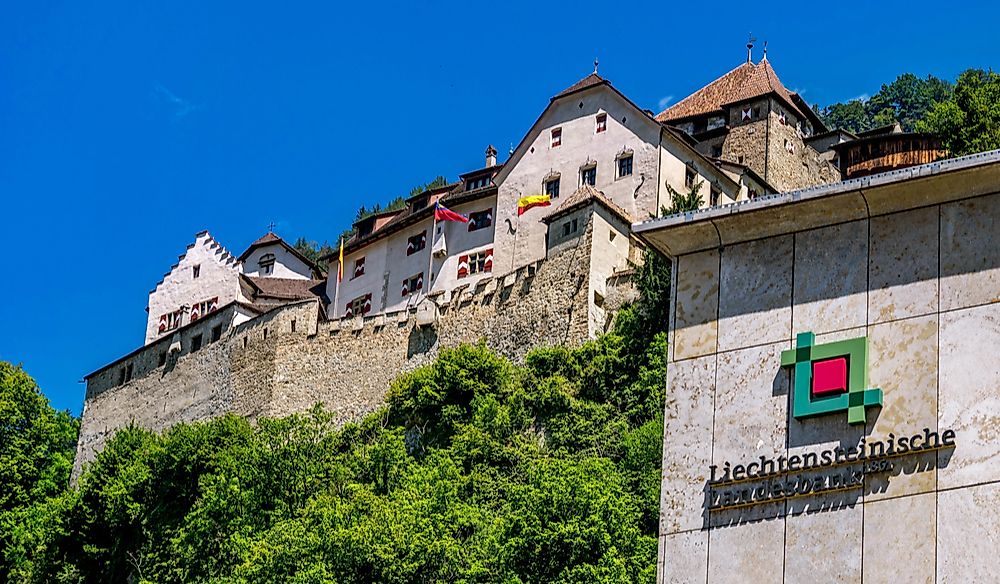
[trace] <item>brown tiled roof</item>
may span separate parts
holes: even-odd
[[[756,64],[744,63],[657,115],[656,119],[661,122],[668,122],[723,111],[723,106],[773,93],[802,116],[813,121],[816,116],[811,112],[804,111],[800,104],[801,99],[794,99],[794,94],[786,89],[778,78],[766,57]]]
[[[606,83],[606,80],[601,77],[595,72],[587,76],[551,98],[553,100],[557,99],[576,92],[598,85]]]
[[[634,220],[629,213],[619,206],[602,192],[589,185],[585,184],[567,198],[555,209],[542,218],[543,222],[548,223],[592,202],[596,202],[602,205],[630,225]]]
[[[322,280],[315,280],[263,277],[258,277],[243,275],[244,279],[250,283],[254,289],[254,299],[264,297],[273,299],[288,300],[293,300],[317,298],[323,298],[326,283]]]

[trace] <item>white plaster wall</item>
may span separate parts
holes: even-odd
[[[580,168],[590,161],[597,161],[596,187],[633,216],[646,216],[656,206],[658,177],[660,128],[646,116],[636,111],[610,89],[600,87],[563,98],[552,105],[528,137],[527,150],[512,168],[499,186],[495,259],[498,269],[505,272],[544,257],[546,227],[540,220],[548,210],[536,207],[517,218],[517,201],[521,196],[543,194],[543,181],[550,173],[557,172],[561,175],[560,197],[552,202],[557,206],[580,187]],[[624,150],[633,150],[633,175],[617,179],[616,155]],[[596,133],[596,115],[603,112],[608,114],[606,132]],[[554,148],[550,147],[551,129],[562,128],[562,144]],[[513,235],[508,232],[507,219],[518,230]]]
[[[206,232],[199,234],[194,242],[165,277],[149,294],[147,327],[145,339],[146,345],[160,337],[158,330],[161,315],[175,311],[185,305],[190,306],[215,297],[219,297],[218,306],[220,307],[236,299],[239,293],[238,274],[238,264],[235,258]],[[196,264],[200,266],[200,274],[198,278],[193,278],[193,268]],[[186,314],[181,326],[189,323],[190,314]]]
[[[403,229],[387,238],[386,268],[384,273],[388,273],[388,283],[386,289],[385,311],[391,311],[398,310],[406,306],[408,301],[412,307],[420,297],[429,290],[428,264],[433,243],[431,235],[432,218],[428,218]],[[419,295],[411,294],[407,296],[401,296],[401,289],[402,281],[423,272],[424,278],[423,288]],[[425,230],[427,234],[427,240],[425,248],[411,255],[407,255],[407,239]]]
[[[467,224],[455,222],[438,222],[438,230],[444,233],[448,254],[447,258],[434,258],[433,291],[442,290],[449,291],[460,285],[473,284],[497,271],[496,257],[494,252],[494,270],[490,273],[471,274],[463,278],[458,278],[458,267],[460,256],[494,247],[494,234],[496,226],[496,197],[491,197],[447,208],[467,216],[472,213],[492,209],[493,224],[489,227],[470,232]],[[501,229],[507,229],[505,224]],[[436,232],[435,237],[440,237]]]
[[[249,276],[282,278],[289,279],[312,279],[312,270],[307,264],[290,252],[282,245],[276,243],[257,248],[243,261],[243,273]],[[272,274],[264,274],[260,272],[259,261],[265,254],[273,254],[275,258]]]
[[[594,204],[592,245],[589,281],[589,335],[593,337],[604,331],[607,319],[607,311],[595,302],[595,293],[607,298],[607,280],[614,271],[627,268],[631,243],[629,239],[630,227],[603,207]]]
[[[337,291],[337,257],[331,258],[327,284],[327,296],[335,305],[335,310],[329,312],[331,317],[343,316],[349,302],[368,293],[372,293],[372,307],[370,315],[383,310],[383,289],[388,247],[387,239],[380,239],[366,246],[361,249],[345,255],[344,268],[344,279],[339,285],[339,297]],[[354,279],[355,260],[365,257],[365,274]]]

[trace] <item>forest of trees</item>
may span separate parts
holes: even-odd
[[[901,75],[893,82],[883,85],[878,92],[868,98],[833,104],[816,110],[830,128],[842,128],[852,132],[861,132],[899,122],[904,130],[938,134],[952,155],[958,156],[1000,148],[1000,74],[979,69],[969,69],[960,74],[954,83],[932,76],[921,78],[909,73]]]

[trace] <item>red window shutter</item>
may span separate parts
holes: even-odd
[[[467,276],[469,270],[468,255],[462,255],[459,257],[458,270],[457,278],[463,278]]]
[[[408,287],[408,280],[404,279],[402,283],[401,294],[403,296],[407,296],[409,292]]]
[[[369,313],[371,309],[371,302],[372,294],[368,293],[365,297],[364,305],[363,310],[363,314]]]
[[[486,256],[484,264],[484,272],[492,272],[493,256],[493,248],[488,249],[484,252]]]

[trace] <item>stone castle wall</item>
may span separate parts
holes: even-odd
[[[580,344],[588,338],[590,249],[594,230],[591,221],[577,245],[534,264],[438,296],[410,310],[361,318],[320,321],[318,303],[311,300],[281,307],[228,330],[218,341],[208,343],[195,353],[189,352],[187,339],[198,331],[184,330],[179,354],[171,355],[165,365],[158,365],[164,343],[144,348],[89,378],[74,476],[91,460],[116,430],[132,423],[159,432],[175,424],[207,419],[231,412],[253,419],[263,416],[275,417],[302,411],[321,401],[343,423],[356,420],[380,407],[393,378],[431,361],[442,348],[480,341],[508,358],[519,362],[532,347]],[[130,362],[136,364],[134,377],[122,384],[119,371]],[[223,316],[196,326],[212,327]],[[628,285],[618,282],[616,287],[627,295]]]

